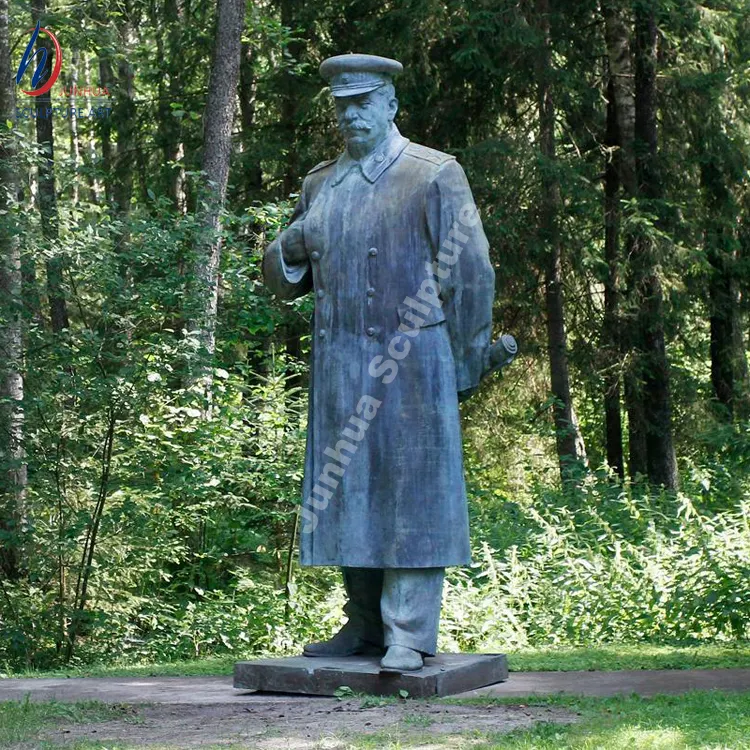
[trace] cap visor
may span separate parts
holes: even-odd
[[[386,84],[383,82],[379,82],[372,84],[365,84],[356,86],[336,87],[331,87],[332,96],[339,98],[361,95],[375,90]]]

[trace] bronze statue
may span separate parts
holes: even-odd
[[[337,656],[385,653],[380,664],[384,670],[407,671],[421,669],[424,655],[435,655],[444,567],[470,563],[468,519],[463,467],[458,401],[474,392],[484,374],[507,363],[516,352],[511,336],[490,347],[495,275],[488,256],[488,245],[464,171],[453,156],[409,141],[394,124],[398,106],[392,79],[403,67],[395,60],[351,53],[324,60],[319,72],[329,82],[346,148],[339,157],[316,165],[307,175],[289,226],[267,248],[264,258],[265,283],[279,298],[288,299],[315,292],[307,443],[302,506],[301,565],[340,565],[349,601],[344,610],[350,619],[330,641],[305,646],[307,656]]]

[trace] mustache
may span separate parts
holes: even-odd
[[[357,132],[358,131],[364,132],[368,132],[373,129],[371,126],[361,122],[355,122],[353,123],[343,123],[341,127],[345,130]]]

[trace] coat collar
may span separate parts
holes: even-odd
[[[333,187],[341,182],[351,169],[358,166],[364,176],[370,183],[374,183],[397,158],[411,141],[401,135],[396,125],[392,123],[388,134],[375,150],[360,161],[353,159],[345,149],[336,162],[335,171],[332,182]]]

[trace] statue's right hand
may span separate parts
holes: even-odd
[[[303,221],[297,221],[283,232],[281,241],[283,257],[285,262],[291,264],[296,264],[307,260],[307,255],[304,242]]]

